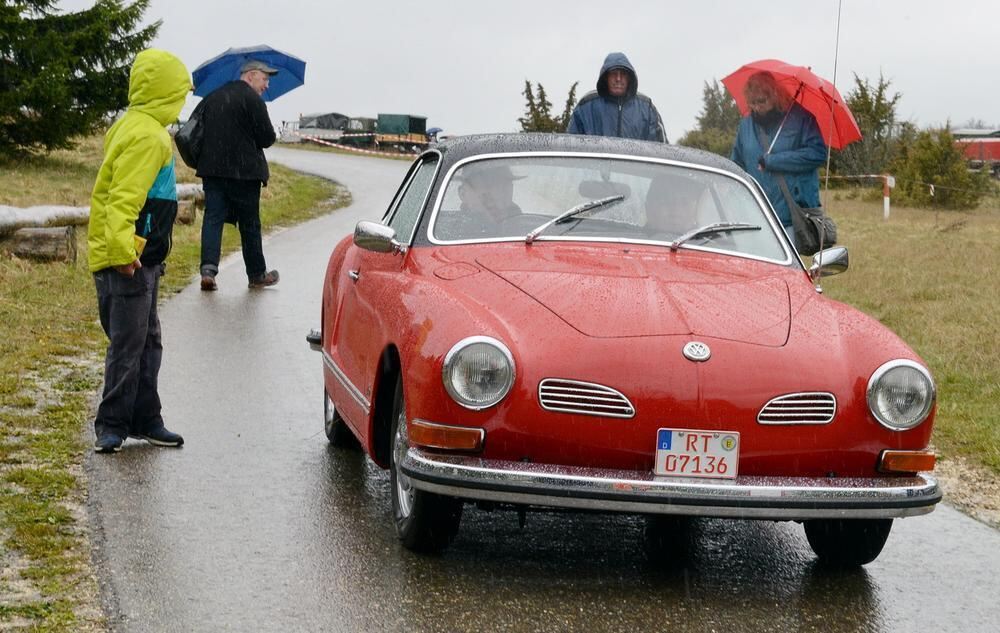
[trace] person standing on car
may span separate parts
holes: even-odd
[[[204,127],[203,145],[198,161],[197,175],[202,178],[205,192],[205,209],[201,238],[201,290],[212,291],[217,289],[216,277],[220,260],[223,226],[228,218],[236,222],[240,233],[243,258],[250,288],[259,288],[275,285],[280,278],[277,270],[267,270],[262,247],[261,225],[259,212],[261,187],[266,186],[269,178],[269,169],[263,150],[275,143],[276,135],[262,96],[277,70],[260,61],[250,59],[241,68],[240,78],[225,84],[207,96],[198,106]]]
[[[820,206],[818,168],[826,162],[827,149],[815,117],[792,99],[779,85],[771,73],[763,71],[748,77],[743,93],[751,112],[741,120],[732,152],[731,159],[757,180],[766,194],[793,245],[795,241],[791,212],[778,180],[783,177],[790,194],[801,207],[811,208]]]
[[[170,246],[177,205],[173,149],[166,127],[176,121],[192,85],[190,75],[180,59],[165,51],[148,48],[137,55],[130,72],[127,111],[105,134],[104,157],[93,188],[88,226],[88,264],[95,281],[100,322],[109,342],[106,353],[103,395],[95,416],[96,453],[118,453],[126,437],[138,437],[158,446],[179,447],[185,442],[181,436],[164,428],[158,391],[158,376],[162,354],[160,322],[157,313],[158,287]]]
[[[579,102],[572,113],[567,133],[574,134],[609,136],[663,142],[668,142],[661,118],[650,98],[638,92],[637,74],[625,54],[620,52],[613,52],[607,55],[601,68],[597,82],[597,89],[586,94]]]

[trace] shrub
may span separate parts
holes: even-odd
[[[899,154],[890,169],[896,178],[895,198],[904,205],[954,209],[968,209],[977,207],[982,199],[991,189],[988,170],[970,171],[962,153],[956,146],[951,132],[946,127],[921,131],[900,144]]]

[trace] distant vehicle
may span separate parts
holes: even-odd
[[[930,513],[942,495],[931,471],[936,457],[928,448],[936,409],[936,387],[924,360],[878,321],[816,291],[819,278],[847,270],[848,249],[836,246],[817,253],[808,269],[798,257],[758,183],[732,162],[711,153],[657,143],[561,134],[510,134],[452,138],[425,152],[413,163],[380,222],[363,221],[331,250],[322,290],[320,329],[308,333],[307,342],[322,355],[326,436],[334,446],[359,446],[390,474],[391,518],[406,548],[439,551],[454,539],[465,502],[499,510],[555,509],[647,514],[647,543],[656,557],[677,555],[693,517],[800,521],[818,559],[841,567],[863,565],[879,556],[895,519]]]
[[[967,162],[969,168],[978,170],[984,167],[989,168],[994,178],[1000,178],[1000,130],[990,129],[957,129],[952,131],[955,141],[955,145],[960,148]]]
[[[376,142],[383,149],[393,149],[403,152],[419,152],[428,145],[428,139],[426,131],[426,117],[403,114],[388,114],[378,113]]]
[[[349,116],[334,112],[329,113],[323,113],[305,114],[300,116],[299,125],[299,129],[306,129],[310,128],[328,130],[338,130],[342,131],[346,130],[349,120]]]
[[[340,142],[350,118],[340,113],[331,112],[329,113],[317,113],[301,115],[298,123],[292,122],[289,130],[290,134],[286,134],[283,127],[282,136],[283,140],[286,136],[293,136],[296,141],[315,139],[327,141]]]
[[[343,135],[338,141],[339,144],[355,147],[364,148],[372,148],[375,142],[377,119],[368,117],[351,117],[345,126]]]
[[[418,153],[427,147],[429,143],[426,128],[426,117],[403,114],[387,114],[379,113],[377,119],[360,117],[351,118],[347,123],[343,136],[338,142],[342,144],[384,151],[395,151],[409,153]]]

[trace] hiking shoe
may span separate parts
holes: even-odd
[[[260,275],[250,278],[248,286],[250,288],[261,288],[276,285],[279,280],[279,274],[277,270],[271,270],[262,275]]]
[[[95,443],[94,448],[95,452],[104,454],[111,453],[115,453],[120,451],[123,443],[123,439],[117,435],[109,433],[98,437]]]
[[[144,440],[155,446],[166,447],[179,447],[183,445],[184,441],[182,436],[172,432],[163,427],[157,429],[145,432],[130,433],[130,437]]]
[[[202,275],[200,285],[202,291],[217,291],[217,284],[214,276],[206,275]]]

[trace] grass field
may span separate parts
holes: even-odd
[[[106,341],[98,323],[94,285],[86,263],[86,227],[78,227],[78,262],[37,264],[0,254],[0,560],[0,630],[65,631],[103,630],[105,626],[90,565],[82,470],[84,451],[90,449],[91,406],[102,378],[104,348]],[[0,204],[25,207],[43,204],[89,206],[89,195],[101,158],[101,140],[88,138],[79,148],[28,161],[0,163]],[[297,223],[347,203],[350,195],[327,181],[301,176],[279,166],[272,166],[272,180],[262,195],[262,222],[266,230]],[[176,224],[167,274],[162,281],[161,299],[188,285],[199,268],[200,222],[187,226]],[[222,246],[226,252],[239,248],[238,231],[227,225]],[[190,170],[180,164],[178,174],[179,181],[198,181]]]
[[[850,248],[851,266],[846,273],[823,280],[825,295],[852,305],[878,319],[902,337],[930,366],[938,386],[938,410],[933,442],[945,460],[958,455],[1000,476],[1000,384],[1000,351],[997,344],[1000,316],[1000,262],[1000,200],[988,198],[978,210],[966,212],[892,208],[889,219],[883,221],[882,204],[842,199],[843,195],[832,194],[825,205],[838,224],[842,244]]]

